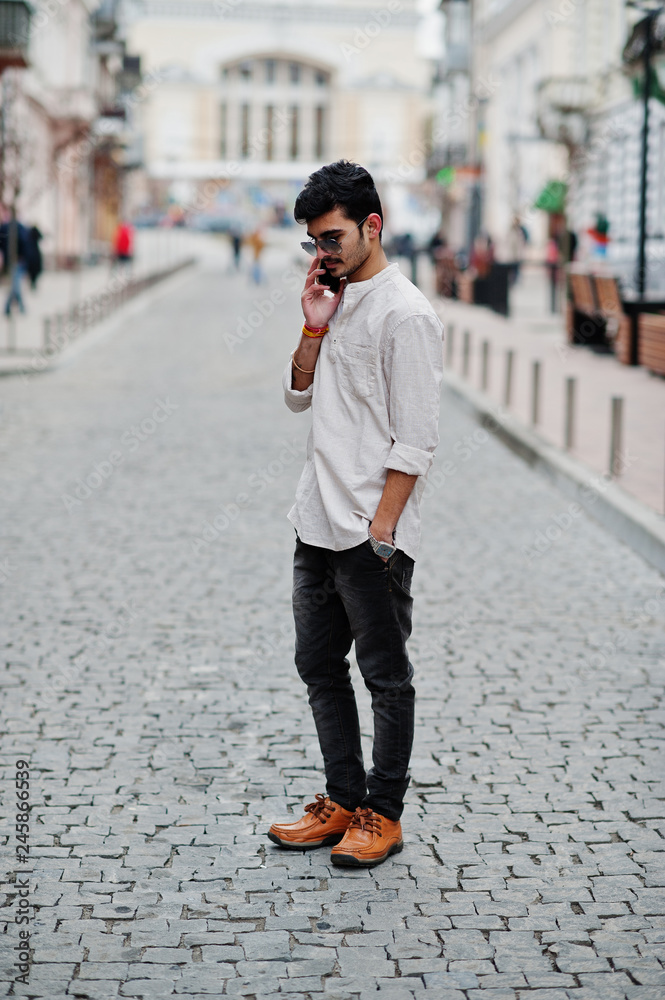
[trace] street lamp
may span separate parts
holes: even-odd
[[[638,295],[642,300],[646,290],[647,191],[648,179],[649,100],[652,87],[652,61],[654,54],[665,49],[665,7],[661,6],[645,6],[634,0],[628,0],[628,5],[648,14],[635,25],[623,52],[623,60],[627,67],[634,67],[642,62],[644,68],[643,119],[641,141],[640,199],[639,216],[638,254],[636,274],[636,283]]]
[[[0,75],[6,68],[27,68],[28,64],[27,53],[28,49],[31,12],[31,6],[24,0],[0,0]]]

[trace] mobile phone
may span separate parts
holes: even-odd
[[[324,269],[324,273],[317,276],[317,282],[330,288],[333,293],[337,293],[340,289],[341,281],[339,277],[334,276],[326,269]]]

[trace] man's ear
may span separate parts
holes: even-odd
[[[367,219],[367,234],[370,239],[378,238],[382,228],[382,219],[378,213],[371,213]]]

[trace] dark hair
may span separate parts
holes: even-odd
[[[341,209],[348,218],[358,224],[370,214],[378,214],[383,222],[382,206],[372,177],[367,170],[356,164],[343,159],[321,168],[310,176],[305,186],[296,199],[294,210],[294,217],[298,223],[307,223],[337,208]]]

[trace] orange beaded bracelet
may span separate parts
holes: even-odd
[[[314,339],[319,338],[323,336],[328,332],[329,326],[327,325],[321,328],[311,328],[304,324],[302,330],[303,335],[307,336]]]

